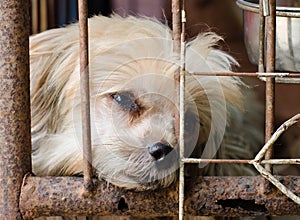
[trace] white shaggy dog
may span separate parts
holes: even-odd
[[[178,67],[177,57],[173,53],[172,33],[168,27],[150,19],[129,17],[125,18],[114,16],[110,18],[100,16],[89,19],[90,57],[89,65],[91,81],[92,150],[94,174],[112,184],[130,189],[142,190],[166,187],[176,180],[178,153],[178,141],[176,137],[174,111],[176,107],[173,76]],[[213,33],[206,33],[198,36],[187,44],[186,69],[188,73],[186,85],[186,113],[185,150],[186,156],[209,158],[227,158],[252,159],[262,142],[262,136],[257,105],[249,93],[243,91],[249,89],[236,77],[192,76],[193,72],[231,72],[231,65],[236,63],[234,59],[214,47],[221,38]],[[30,38],[31,87],[32,111],[33,159],[33,172],[38,175],[82,175],[82,155],[79,82],[79,54],[78,25],[74,24],[64,28],[50,30]],[[251,166],[243,165],[208,165],[190,173],[217,175],[250,175],[254,173]]]

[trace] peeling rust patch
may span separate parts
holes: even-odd
[[[266,212],[267,210],[264,205],[260,205],[255,203],[255,200],[251,200],[235,199],[230,199],[226,200],[221,200],[217,201],[217,204],[221,205],[224,208],[228,208],[243,209],[250,212],[257,214],[261,213],[262,214]]]
[[[128,205],[123,197],[121,197],[118,204],[118,210],[121,210],[119,211],[124,212],[129,210]]]

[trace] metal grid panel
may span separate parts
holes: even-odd
[[[184,140],[182,143],[181,141],[185,136],[180,132],[180,152],[181,157],[180,164],[179,193],[179,220],[183,219],[184,215],[184,163],[201,163],[205,162],[220,163],[248,163],[253,164],[256,169],[267,179],[272,183],[282,192],[296,203],[300,205],[300,198],[295,194],[289,190],[274,177],[272,175],[272,164],[280,163],[281,164],[292,164],[290,163],[299,164],[300,159],[290,160],[271,160],[273,152],[272,146],[279,136],[289,127],[299,121],[300,115],[297,115],[286,122],[273,134],[274,129],[275,111],[275,77],[281,75],[275,73],[275,47],[276,13],[276,0],[260,0],[260,26],[259,45],[260,49],[259,54],[259,72],[265,72],[264,64],[266,60],[266,73],[256,73],[257,76],[265,74],[266,88],[266,110],[265,114],[266,118],[265,123],[265,145],[257,155],[254,160],[249,161],[245,160],[226,160],[222,159],[206,160],[194,158],[184,158]],[[179,41],[175,36],[180,35],[176,32],[181,32],[181,46],[184,46],[185,38],[185,15],[184,6],[185,2],[182,0],[172,0],[172,7],[181,8],[182,14],[181,18],[182,24],[181,30],[178,25],[172,27],[177,29],[173,29],[174,37],[174,41]],[[180,82],[180,107],[184,106],[184,82]],[[184,107],[180,109],[180,131],[184,131]],[[173,19],[180,20],[180,12],[173,10]],[[239,76],[253,76],[256,75],[252,73],[248,74],[239,73]],[[180,54],[180,60],[185,60],[185,55],[184,52]],[[181,61],[181,73],[184,74],[184,63]],[[224,73],[219,73],[220,76],[230,75],[234,75],[236,74]],[[264,46],[266,44],[266,59],[264,56]],[[300,77],[296,74],[293,74],[293,77]],[[184,76],[179,79],[184,81]],[[179,46],[179,42],[175,43],[174,44]],[[265,37],[266,35],[266,42],[264,42]],[[261,161],[264,156],[265,160]],[[264,164],[265,168],[260,165]],[[185,49],[181,48],[181,52]],[[268,187],[267,183],[264,187]]]

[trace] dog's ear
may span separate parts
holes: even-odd
[[[213,158],[215,155],[222,140],[225,129],[230,121],[231,116],[239,112],[239,115],[243,110],[243,97],[241,87],[243,84],[238,77],[224,76],[217,77],[213,75],[207,76],[193,75],[193,73],[210,72],[231,72],[232,68],[232,65],[237,65],[237,62],[231,56],[220,50],[216,49],[217,44],[222,38],[212,33],[206,33],[201,35],[200,35],[187,44],[186,57],[186,70],[191,73],[191,77],[187,78],[187,83],[190,88],[190,93],[197,106],[200,120],[204,124],[202,131],[206,137],[206,144],[207,146],[203,152],[203,158]]]
[[[75,85],[79,79],[78,66],[78,30],[73,26],[68,26],[70,27],[50,30],[31,37],[30,40],[31,90],[32,118],[32,131],[34,135],[37,132],[56,132],[62,120],[64,112],[60,109],[69,109],[64,105],[73,105],[66,99],[71,99],[72,93],[75,93],[74,89],[77,89]],[[70,80],[72,74],[72,84],[66,83]],[[73,86],[75,88],[69,88]]]
[[[48,55],[61,52],[78,41],[78,36],[79,34],[77,25],[69,25],[69,26],[62,28],[51,29],[30,37],[30,52],[31,58],[36,58],[42,55]]]
[[[220,41],[223,41],[223,38],[214,33],[210,32],[207,32],[199,35],[187,44],[187,54],[186,52],[187,58],[187,65],[191,72],[202,72],[206,71],[213,72],[227,72],[231,71],[233,66],[238,66],[237,61],[232,57],[226,53],[220,50],[216,49]],[[199,64],[199,58],[201,58],[204,63],[205,61],[205,68]],[[194,58],[195,54],[198,58],[196,61]]]
[[[186,68],[189,73],[204,72],[231,72],[234,65],[238,65],[237,61],[232,57],[228,54],[222,51],[215,48],[219,41],[223,40],[222,38],[214,33],[208,32],[198,36],[187,44],[186,55]],[[242,109],[242,96],[240,88],[243,84],[238,77],[229,77],[221,76],[223,77],[207,76],[196,76],[197,81],[199,82],[208,95],[212,93],[211,97],[215,97],[224,96],[226,99],[226,101]],[[217,87],[218,85],[221,89],[222,94],[216,94]]]

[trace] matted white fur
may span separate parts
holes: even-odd
[[[142,190],[168,186],[175,181],[178,164],[175,159],[178,142],[175,135],[174,121],[175,97],[173,76],[178,66],[176,57],[173,53],[171,30],[166,26],[150,19],[133,17],[123,18],[118,16],[108,17],[97,16],[89,19],[91,98],[92,136],[93,165],[97,176],[117,186],[133,189]],[[47,31],[30,38],[31,87],[33,151],[33,171],[38,175],[82,175],[82,157],[80,113],[79,76],[79,55],[78,24]],[[259,108],[250,94],[242,90],[249,90],[236,77],[187,76],[186,93],[187,102],[186,155],[207,158],[227,158],[252,159],[263,140],[257,112]],[[213,33],[204,33],[187,43],[186,69],[188,73],[214,71],[231,71],[231,65],[237,64],[233,58],[214,47],[221,38]],[[200,169],[195,173],[214,175],[250,175],[254,173],[251,167],[239,165],[210,165]],[[148,149],[156,143],[167,143],[175,149],[173,154],[167,155],[168,166],[161,169]],[[126,94],[125,98],[133,97],[133,107],[118,103],[118,94]]]

